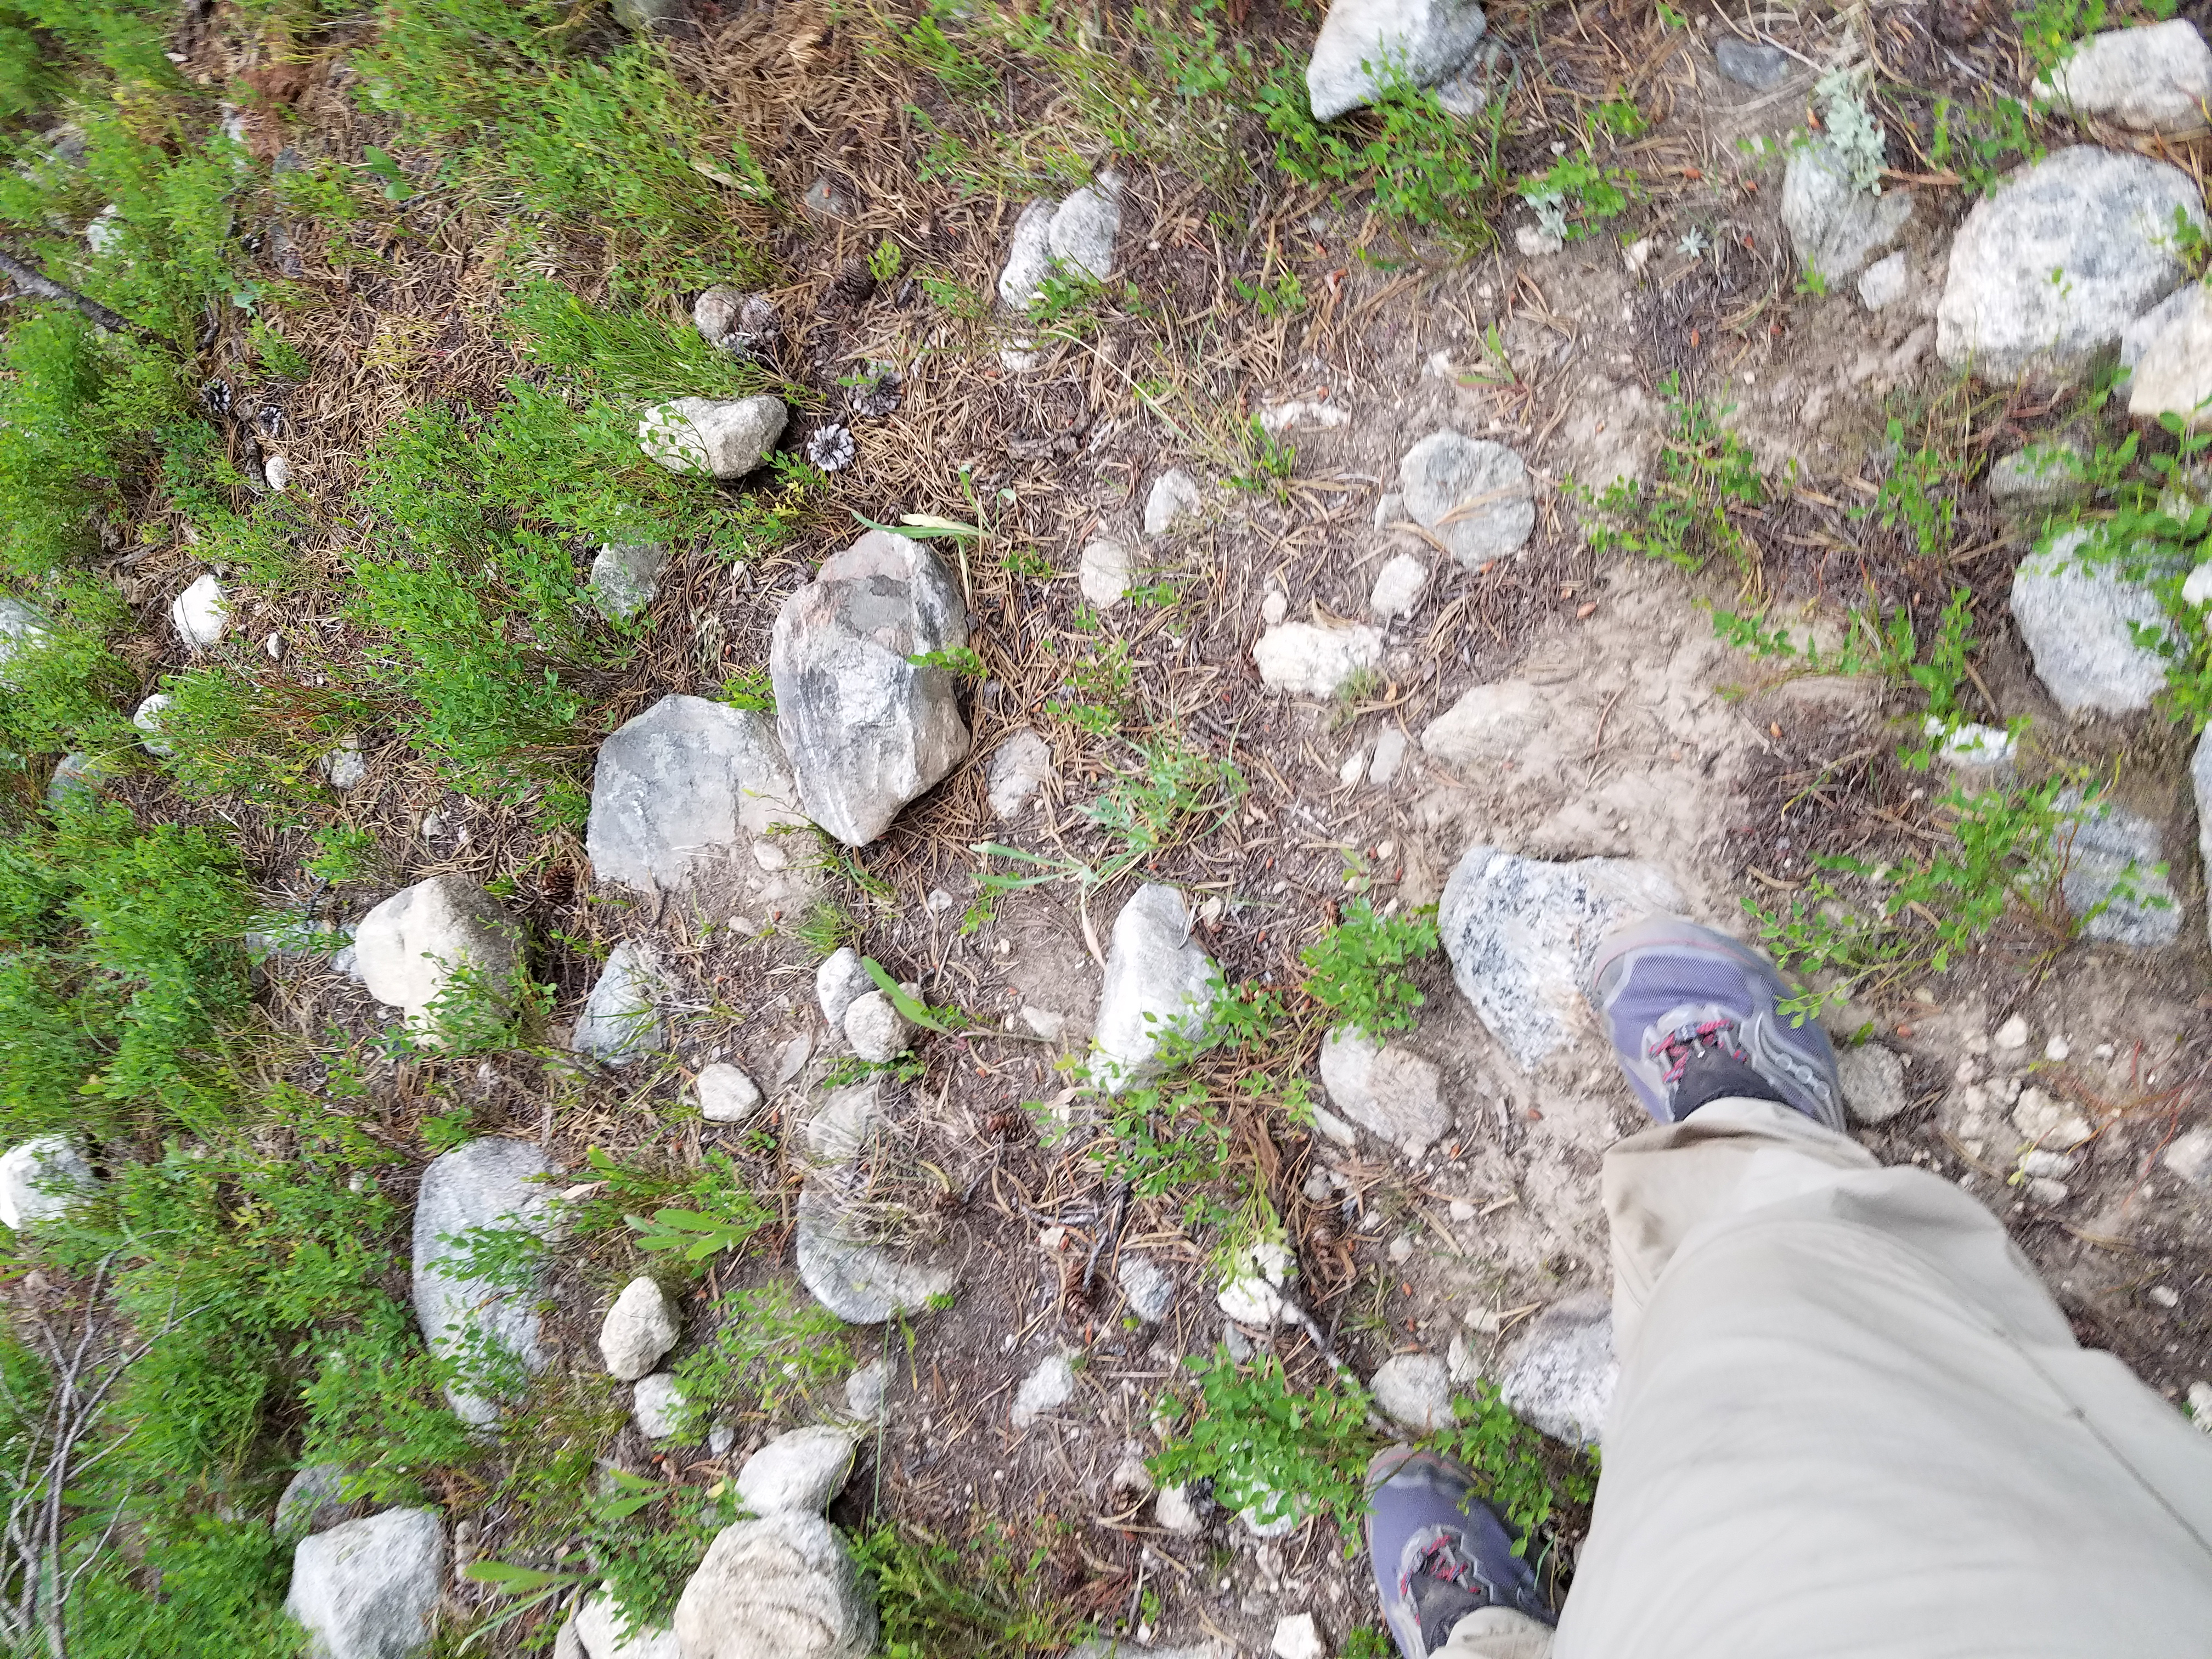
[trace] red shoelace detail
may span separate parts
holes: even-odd
[[[1648,1048],[1649,1056],[1668,1062],[1662,1081],[1671,1084],[1680,1078],[1690,1059],[1703,1046],[1717,1047],[1739,1059],[1745,1057],[1740,1044],[1733,1040],[1733,1023],[1723,1018],[1693,1025],[1685,1025],[1658,1037]]]
[[[1411,1599],[1411,1579],[1414,1573],[1423,1573],[1441,1582],[1466,1587],[1463,1581],[1473,1575],[1473,1565],[1462,1558],[1449,1539],[1438,1538],[1431,1542],[1424,1552],[1412,1573],[1401,1575],[1400,1591],[1401,1596]]]

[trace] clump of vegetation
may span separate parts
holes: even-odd
[[[1591,543],[1600,552],[1634,551],[1695,572],[1717,556],[1726,557],[1746,588],[1756,587],[1759,575],[1759,548],[1729,515],[1736,509],[1757,507],[1767,500],[1766,484],[1748,447],[1715,413],[1682,388],[1679,374],[1671,372],[1661,384],[1668,416],[1656,483],[1649,487],[1632,479],[1617,480],[1595,499],[1598,518],[1589,529]]]
[[[1051,1587],[1046,1570],[1051,1547],[1042,1544],[1024,1551],[1002,1525],[991,1525],[954,1546],[922,1526],[885,1522],[854,1540],[854,1556],[873,1581],[885,1659],[1024,1659],[1032,1653],[1062,1647],[1082,1633],[1081,1621]]]
[[[1417,986],[1396,969],[1435,953],[1439,941],[1432,906],[1398,918],[1379,915],[1365,898],[1349,901],[1340,921],[1301,955],[1309,975],[1303,989],[1334,1018],[1375,1037],[1413,1027],[1424,999]]]

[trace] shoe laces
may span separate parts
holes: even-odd
[[[1459,1549],[1457,1537],[1447,1534],[1431,1540],[1407,1571],[1401,1576],[1400,1595],[1413,1600],[1413,1578],[1424,1577],[1439,1583],[1450,1584],[1480,1599],[1487,1596],[1488,1587],[1476,1571],[1473,1562]]]
[[[1747,1054],[1737,1038],[1735,1023],[1724,1018],[1700,1022],[1687,1022],[1655,1037],[1647,1047],[1647,1054],[1667,1064],[1662,1082],[1671,1084],[1680,1080],[1692,1059],[1699,1054],[1716,1050],[1738,1060],[1747,1060]]]

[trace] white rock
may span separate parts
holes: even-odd
[[[1176,467],[1156,478],[1148,495],[1144,518],[1144,532],[1150,537],[1162,537],[1194,520],[1202,510],[1203,498],[1200,483],[1188,471]]]
[[[1018,1017],[1032,1034],[1054,1042],[1059,1041],[1068,1025],[1068,1017],[1057,1012],[1025,1005],[1018,1011]]]
[[[2034,95],[2081,115],[2094,116],[2136,131],[2176,134],[2202,131],[2206,125],[2202,106],[2212,94],[2212,52],[2193,23],[2174,18],[2164,22],[2096,33],[2076,43],[2066,60],[2034,84]]]
[[[2191,1186],[2212,1190],[2212,1127],[2200,1127],[2185,1132],[2166,1146],[2160,1159],[2166,1168]]]
[[[1929,738],[1940,739],[1936,746],[1937,757],[1951,766],[1962,769],[1990,769],[2008,765],[2014,758],[2017,744],[2012,733],[1979,724],[1969,723],[1946,730],[1948,723],[1939,717],[1929,716],[1923,730]]]
[[[2166,164],[2083,145],[2058,150],[2013,173],[1995,193],[1974,204],[1954,242],[1943,295],[1938,307],[1937,352],[1948,365],[1972,368],[1987,381],[2072,380],[2116,344],[2127,324],[2182,283],[2186,276],[2173,232],[2177,208],[2201,229],[2205,222],[2199,191],[2186,173]]]
[[[695,1090],[703,1119],[710,1123],[733,1124],[749,1121],[763,1103],[763,1093],[743,1069],[726,1062],[713,1062],[701,1068],[695,1080]]]
[[[1160,1048],[1171,1036],[1190,1038],[1197,1034],[1212,1005],[1220,977],[1212,960],[1192,936],[1192,921],[1183,894],[1173,887],[1148,883],[1125,903],[1112,928],[1095,1032],[1096,1052],[1090,1065],[1090,1079],[1109,1096],[1157,1073],[1164,1062]]]
[[[817,965],[814,982],[818,1006],[824,1019],[833,1031],[842,1031],[846,1013],[857,998],[877,989],[875,981],[865,969],[859,953],[848,945],[839,949]]]
[[[1840,1049],[1836,1057],[1844,1104],[1852,1120],[1869,1126],[1890,1121],[1911,1104],[1904,1084],[1905,1064],[1902,1055],[1879,1044],[1867,1043]]]
[[[2026,1048],[2029,1039],[2029,1030],[2026,1018],[2015,1013],[2002,1024],[1992,1035],[1993,1047],[1998,1050],[2016,1051]]]
[[[1320,1073],[1331,1105],[1361,1127],[1416,1158],[1450,1130],[1453,1115],[1440,1096],[1441,1072],[1433,1062],[1396,1043],[1384,1043],[1347,1025],[1328,1032],[1321,1049]]]
[[[1332,0],[1314,46],[1305,76],[1313,118],[1324,122],[1376,100],[1387,84],[1390,70],[1413,87],[1432,87],[1451,77],[1472,57],[1487,24],[1483,9],[1473,0]]]
[[[1527,680],[1508,680],[1471,687],[1423,731],[1421,743],[1424,750],[1455,767],[1491,767],[1512,757],[1550,724],[1548,699]]]
[[[619,1381],[634,1382],[646,1375],[676,1345],[680,1329],[677,1312],[657,1283],[649,1277],[639,1276],[626,1285],[604,1318],[598,1344],[608,1372]]]
[[[2165,612],[2148,587],[2128,580],[2110,563],[2082,569],[2075,554],[2092,532],[2084,527],[2068,530],[2016,566],[2009,603],[2037,674],[2065,713],[2122,714],[2145,709],[2166,683],[2166,659],[2155,651],[2136,642],[2132,624],[2164,629]]]
[[[430,1509],[395,1509],[352,1521],[299,1540],[284,1612],[306,1628],[315,1659],[398,1659],[426,1650],[444,1580],[447,1552],[441,1515]]]
[[[762,465],[782,432],[789,413],[781,399],[765,394],[731,400],[686,397],[649,409],[638,423],[639,445],[649,459],[677,473],[702,472],[723,480],[742,477]]]
[[[1081,552],[1079,567],[1079,586],[1086,602],[1102,610],[1120,601],[1130,586],[1134,562],[1129,550],[1118,541],[1100,538],[1085,544]]]
[[[461,875],[436,876],[402,890],[373,908],[354,929],[356,976],[378,1001],[402,1009],[411,1028],[433,1041],[439,1009],[453,997],[479,994],[495,1005],[511,1001],[520,960],[516,924],[483,888]]]
[[[1395,726],[1389,726],[1378,735],[1368,769],[1369,781],[1378,787],[1387,786],[1393,781],[1402,763],[1407,749],[1407,738],[1402,730]]]
[[[913,1030],[890,998],[879,990],[870,990],[854,999],[847,1009],[842,1026],[847,1041],[860,1060],[878,1064],[890,1063],[908,1048]]]
[[[264,463],[264,477],[269,489],[280,494],[288,489],[291,474],[290,465],[287,458],[280,453],[265,456]]]
[[[1651,865],[1603,858],[1548,864],[1478,844],[1465,853],[1448,882],[1439,908],[1438,930],[1458,987],[1489,1030],[1524,1070],[1531,1070],[1584,1028],[1589,1018],[1581,990],[1596,947],[1607,932],[1654,912],[1680,913],[1684,902],[1668,876]]]
[[[1115,265],[1114,252],[1121,218],[1111,175],[1105,175],[1097,184],[1073,191],[1054,210],[1048,224],[1047,243],[1054,262],[1070,276],[1102,283],[1112,276]]]
[[[1385,642],[1380,630],[1362,625],[1327,626],[1301,623],[1285,623],[1268,629],[1252,648],[1262,683],[1272,689],[1316,697],[1330,697],[1358,675],[1380,667]]]
[[[2182,416],[2188,426],[2201,426],[2206,418],[2203,406],[2212,398],[2212,296],[2200,283],[2188,283],[2128,325],[2121,335],[2120,364],[2129,398],[2128,413],[2137,419],[2154,420],[2168,413]]]
[[[638,1379],[633,1389],[633,1414],[641,1436],[649,1440],[665,1439],[676,1434],[683,1425],[686,1398],[672,1374],[659,1371]]]
[[[591,568],[589,583],[595,607],[611,622],[625,621],[645,610],[657,592],[658,580],[672,558],[671,550],[662,543],[610,543],[600,545]]]
[[[1054,780],[1055,775],[1050,745],[1039,733],[1026,726],[1012,732],[991,755],[987,773],[988,801],[994,816],[1002,820],[1013,818],[1027,804],[1038,789]]]
[[[1571,1297],[1553,1304],[1537,1316],[1504,1366],[1499,1379],[1500,1397],[1511,1411],[1539,1431],[1569,1444],[1587,1447],[1599,1444],[1620,1370],[1614,1356],[1610,1298],[1600,1293]]]
[[[1196,1536],[1204,1530],[1204,1522],[1184,1485],[1178,1484],[1159,1488],[1153,1497],[1154,1520],[1164,1530],[1177,1536]]]
[[[2160,824],[2139,814],[2106,801],[2085,805],[2078,791],[2069,789],[2061,793],[2057,804],[2063,810],[2083,812],[2072,830],[2062,890],[2069,912],[2082,919],[2081,937],[2143,951],[2171,945],[2179,934],[2182,909],[2163,865],[2163,836]]]
[[[1034,200],[1024,206],[1013,228],[1007,258],[999,280],[998,291],[1002,302],[1016,310],[1025,311],[1035,302],[1053,265],[1048,232],[1056,205],[1048,200]]]
[[[1263,1238],[1232,1254],[1216,1302],[1221,1311],[1237,1323],[1265,1327],[1279,1320],[1288,1323],[1294,1318],[1285,1293],[1297,1283],[1297,1263],[1283,1243]]]
[[[99,1181],[80,1151],[64,1136],[49,1134],[22,1142],[0,1155],[0,1223],[15,1231],[33,1230],[63,1215],[77,1199],[97,1190]]]
[[[170,608],[171,623],[185,647],[195,652],[210,648],[220,641],[227,629],[229,614],[228,602],[218,579],[211,573],[202,574],[173,600]]]
[[[1452,1382],[1446,1361],[1431,1354],[1401,1353],[1386,1359],[1370,1379],[1369,1390],[1383,1414],[1414,1434],[1426,1434],[1453,1425]]]
[[[1990,466],[1984,485],[1993,501],[2014,511],[2054,507],[2081,497],[2088,488],[2079,470],[2087,459],[2077,446],[2066,441],[2041,441],[1997,459]]]
[[[918,666],[911,658],[966,647],[969,636],[968,614],[958,587],[935,554],[919,540],[872,530],[822,564],[814,580],[786,599],[773,626],[770,662],[780,736],[810,817],[849,847],[862,846],[881,836],[903,806],[936,785],[968,752],[971,736],[959,710],[956,679],[946,668]]]
[[[1347,788],[1358,786],[1364,775],[1366,764],[1366,755],[1364,749],[1354,749],[1346,757],[1339,768],[1338,777],[1341,785]]]
[[[2038,1087],[2024,1088],[2010,1115],[2014,1127],[2039,1150],[2064,1152],[2086,1144],[2094,1133],[2091,1124],[2080,1112]]]
[[[572,1622],[585,1659],[683,1659],[680,1645],[670,1627],[646,1626],[627,1638],[622,1634],[629,1623],[621,1604],[604,1591],[587,1599]]]
[[[1348,425],[1351,415],[1344,409],[1310,400],[1296,400],[1263,407],[1256,417],[1262,430],[1273,436],[1303,430],[1329,430]]]
[[[2197,1427],[2209,1434],[2212,1434],[2212,1382],[2200,1380],[2191,1383],[2186,1396],[2191,1418]]]
[[[806,1151],[813,1163],[823,1165],[847,1164],[857,1158],[869,1142],[880,1114],[880,1092],[876,1081],[865,1079],[830,1091],[800,1127]]]
[[[624,724],[601,743],[593,777],[586,848],[595,875],[647,894],[685,890],[727,870],[781,871],[789,860],[782,844],[787,834],[810,826],[771,717],[702,698],[672,694]]]
[[[823,1511],[842,1488],[850,1473],[858,1438],[845,1428],[817,1425],[799,1428],[777,1436],[749,1458],[738,1473],[735,1484],[738,1495],[753,1513],[763,1516],[785,1510]]]
[[[479,1230],[524,1233],[548,1242],[559,1233],[559,1207],[541,1179],[552,1168],[541,1148],[529,1142],[482,1137],[439,1156],[425,1168],[419,1185],[412,1227],[411,1302],[427,1346],[434,1358],[466,1364],[471,1355],[495,1349],[532,1375],[545,1367],[536,1288],[477,1279],[468,1273],[463,1247],[454,1243]],[[456,1413],[474,1427],[491,1427],[499,1420],[499,1402],[465,1377],[445,1390]]]
[[[155,692],[141,701],[133,711],[132,724],[143,734],[140,740],[143,747],[156,756],[166,757],[173,754],[173,744],[159,736],[166,713],[174,699],[167,692]]]
[[[1860,272],[1872,254],[1894,241],[1911,216],[1911,197],[1902,191],[1875,195],[1858,187],[1829,141],[1822,137],[1793,149],[1784,172],[1780,214],[1801,264],[1836,285]]]
[[[1024,1379],[1018,1390],[1012,1407],[1011,1422],[1016,1431],[1030,1428],[1037,1420],[1068,1403],[1073,1398],[1075,1377],[1069,1353],[1057,1352],[1047,1357]]]
[[[1472,440],[1449,428],[1423,437],[1401,457],[1399,483],[1411,518],[1435,535],[1468,569],[1518,550],[1528,540],[1535,523],[1535,506],[1527,470],[1519,454],[1504,446],[1485,440]]]
[[[874,1649],[878,1631],[874,1607],[837,1532],[821,1516],[800,1510],[785,1510],[758,1520],[738,1522],[718,1534],[679,1598],[673,1621],[684,1659],[865,1659]]]
[[[847,1379],[845,1390],[848,1413],[855,1419],[872,1424],[884,1416],[892,1376],[890,1362],[880,1358],[854,1370]]]
[[[1271,1651],[1275,1659],[1328,1659],[1328,1650],[1317,1629],[1313,1615],[1310,1612],[1283,1617],[1277,1621],[1271,1639]]]
[[[1545,230],[1534,223],[1523,223],[1516,227],[1514,233],[1516,249],[1525,258],[1532,259],[1546,258],[1562,252],[1565,246],[1564,239],[1556,234]]]
[[[1858,278],[1857,289],[1863,303],[1869,311],[1881,311],[1905,298],[1911,284],[1908,257],[1902,252],[1893,253],[1869,265]]]
[[[316,766],[331,789],[344,793],[356,787],[366,780],[368,769],[361,740],[357,735],[349,735],[340,738],[337,746],[319,757]]]
[[[1419,609],[1431,576],[1428,566],[1419,559],[1401,551],[1387,561],[1378,573],[1370,594],[1370,612],[1385,622],[1410,616]]]
[[[1271,628],[1283,623],[1287,614],[1288,607],[1287,596],[1279,589],[1271,588],[1262,599],[1261,614],[1263,623]]]
[[[123,242],[125,228],[119,205],[111,204],[104,207],[85,227],[83,235],[88,245],[95,254],[105,254]]]
[[[953,1290],[957,1279],[951,1269],[932,1261],[913,1261],[876,1243],[871,1217],[858,1212],[829,1175],[813,1172],[807,1176],[796,1208],[796,1257],[802,1281],[822,1305],[851,1324],[876,1324],[900,1315],[918,1313]]]
[[[1148,1325],[1164,1322],[1174,1305],[1175,1293],[1173,1279],[1148,1256],[1134,1253],[1124,1253],[1117,1263],[1116,1278],[1131,1312]]]
[[[627,940],[611,950],[575,1024],[573,1043],[575,1049],[618,1068],[641,1056],[664,1052],[668,1044],[658,1005],[671,999],[672,988],[651,945]]]

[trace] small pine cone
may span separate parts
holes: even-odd
[[[856,445],[850,429],[840,423],[819,428],[807,441],[805,449],[808,460],[825,472],[836,472],[851,465],[857,457]]]
[[[896,411],[901,405],[902,396],[902,377],[894,364],[872,360],[858,382],[848,389],[848,404],[854,416],[868,418],[881,418]]]

